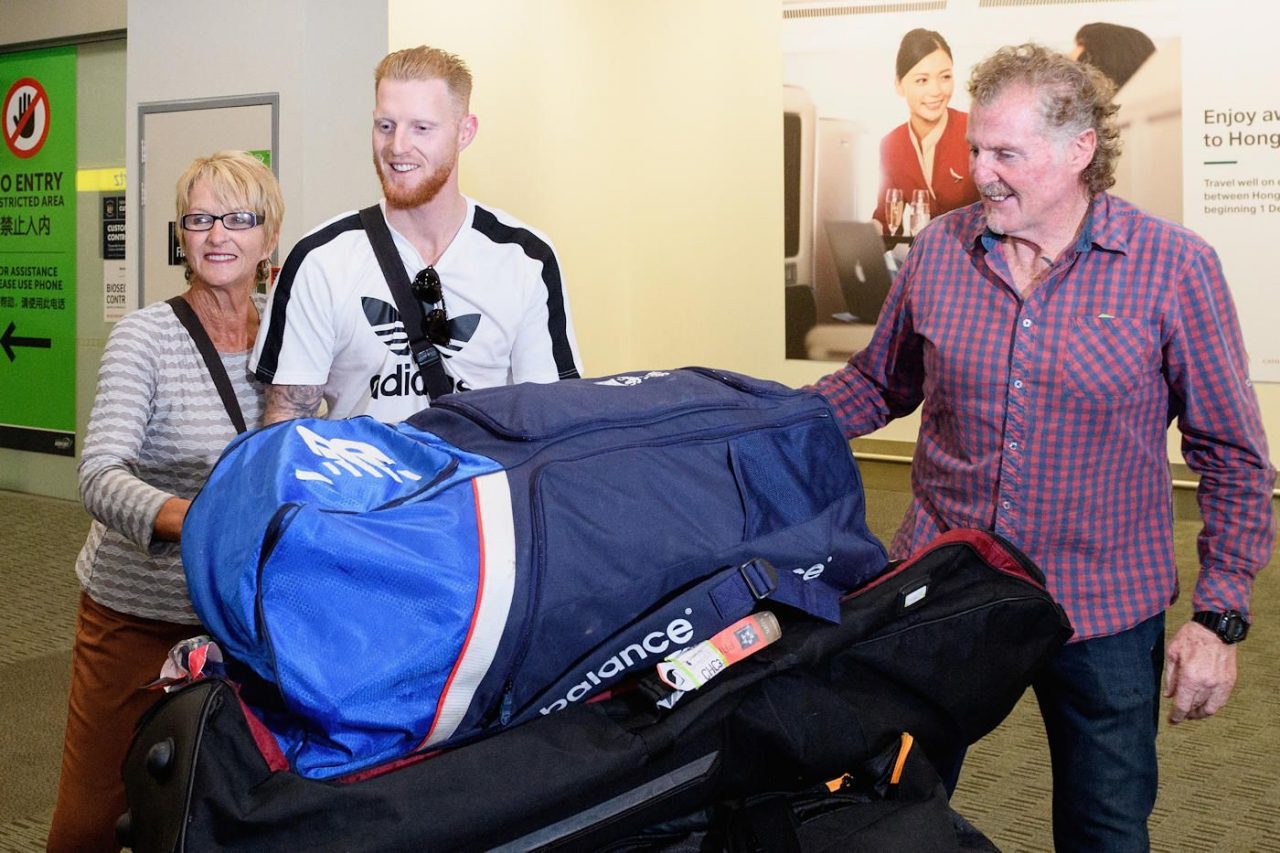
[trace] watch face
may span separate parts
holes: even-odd
[[[1236,643],[1244,639],[1248,632],[1249,624],[1240,612],[1235,610],[1229,610],[1224,612],[1198,612],[1193,614],[1193,619],[1213,631],[1224,642],[1230,644]]]

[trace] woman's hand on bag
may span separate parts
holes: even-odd
[[[176,497],[172,497],[162,505],[153,524],[153,536],[154,540],[175,542],[180,541],[182,525],[188,510],[191,504],[190,500]]]

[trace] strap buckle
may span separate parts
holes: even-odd
[[[776,568],[768,561],[762,558],[754,558],[740,565],[738,569],[752,597],[758,601],[769,597],[777,589],[778,581],[778,574]]]
[[[415,362],[420,366],[424,366],[429,367],[440,361],[440,356],[437,349],[432,345],[428,344],[421,349],[412,353]]]

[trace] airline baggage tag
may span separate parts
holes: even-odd
[[[656,668],[662,681],[677,691],[696,690],[729,666],[747,657],[777,640],[781,633],[780,626],[775,615],[768,611],[762,611],[743,618],[702,643],[670,654]]]
[[[220,647],[209,635],[199,635],[180,642],[171,648],[157,678],[142,688],[154,690],[162,688],[168,693],[180,687],[208,676],[225,676],[226,672]]]

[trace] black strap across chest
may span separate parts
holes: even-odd
[[[242,434],[247,428],[242,411],[221,358],[209,336],[189,303],[181,295],[166,300],[195,343],[204,361],[225,408],[237,432]]]
[[[453,391],[453,383],[443,368],[442,357],[437,349],[426,337],[423,308],[420,302],[413,296],[409,279],[380,206],[376,204],[359,211],[360,218],[394,300],[412,352],[413,359],[424,379],[429,399],[433,400]]]

